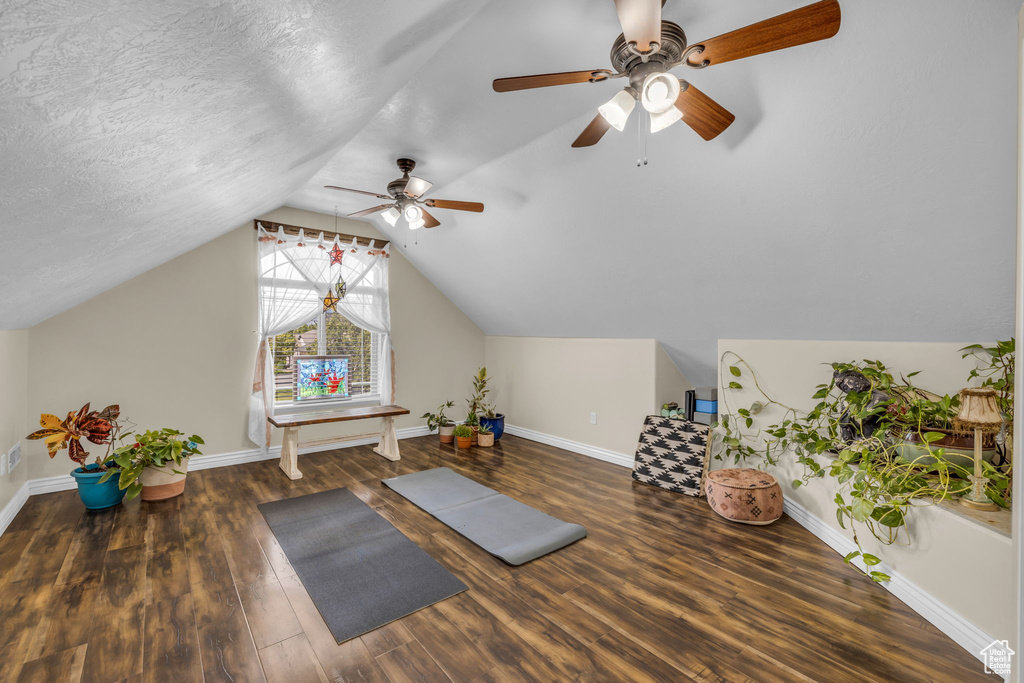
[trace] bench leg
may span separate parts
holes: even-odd
[[[298,439],[299,429],[295,427],[285,427],[284,431],[280,463],[280,467],[290,479],[295,480],[301,479],[303,475],[297,468],[298,446]]]
[[[394,417],[384,417],[380,439],[378,446],[374,448],[374,452],[391,461],[398,461],[400,457],[397,437],[394,425]]]

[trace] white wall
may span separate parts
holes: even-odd
[[[73,410],[90,400],[96,407],[115,402],[141,428],[175,427],[205,437],[205,454],[231,453],[255,448],[245,435],[256,339],[256,235],[250,223],[28,330],[28,359],[33,371],[25,415]],[[419,415],[443,401],[444,397],[468,394],[471,376],[484,361],[484,335],[400,254],[392,252],[389,267],[393,339],[396,356],[397,400],[413,413],[397,420],[398,428],[420,425]],[[335,217],[284,207],[265,215],[267,220],[333,231]],[[379,428],[378,421],[357,421],[302,429],[302,441],[369,432]],[[66,456],[50,461],[39,443],[32,443],[28,456],[32,478],[64,474],[73,468]],[[369,237],[381,237],[368,223],[341,219],[339,231]]]
[[[486,359],[489,374],[493,375],[494,398],[509,424],[616,453],[631,461],[645,416],[658,411],[662,403],[672,400],[682,403],[682,393],[691,386],[654,339],[579,339],[489,336],[486,340]],[[597,424],[591,424],[591,412],[597,412]]]
[[[993,638],[1012,640],[1016,637],[1016,612],[1012,598],[1016,593],[1014,546],[1010,538],[945,510],[935,508],[915,509],[910,522],[912,544],[883,547],[866,533],[858,534],[866,550],[881,557],[888,566]],[[817,402],[811,399],[816,385],[830,381],[830,362],[876,359],[898,372],[923,371],[914,378],[914,384],[941,394],[954,393],[968,384],[967,375],[975,363],[962,359],[958,349],[968,343],[931,343],[720,340],[719,355],[734,351],[752,366],[764,391],[773,399],[802,410],[808,410]],[[850,531],[841,531],[836,522],[833,499],[837,490],[831,479],[818,480],[794,490],[790,482],[801,476],[802,466],[792,463],[778,468],[768,468],[780,482],[785,495],[838,532],[850,537]],[[720,411],[748,408],[758,396],[744,370],[743,391],[720,389]],[[765,410],[757,425],[773,424],[780,415],[780,410]],[[736,466],[731,462],[711,461],[713,469]]]
[[[25,435],[36,428],[38,417],[30,423],[26,418],[26,402],[28,382],[28,332],[24,330],[0,331],[0,452],[6,453],[18,440],[22,440],[23,458],[21,464],[12,473],[0,478],[0,510],[15,496],[28,477],[28,468],[25,453],[26,444],[32,443],[23,440]],[[0,523],[0,532],[4,528]]]

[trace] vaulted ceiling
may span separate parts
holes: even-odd
[[[398,173],[393,159],[408,155],[420,162],[415,173],[436,183],[429,197],[483,201],[483,215],[434,210],[443,227],[415,233],[372,219],[487,334],[658,338],[692,382],[711,383],[718,337],[982,341],[1012,334],[1016,188],[1017,16],[1021,0],[966,3],[961,0],[846,0],[840,34],[828,41],[681,74],[736,115],[736,124],[709,143],[681,124],[646,138],[648,165],[639,167],[636,119],[621,134],[611,130],[597,147],[571,150],[570,143],[621,83],[597,83],[497,94],[489,86],[494,77],[608,67],[608,51],[619,30],[612,0],[352,2],[110,3],[99,5],[48,0],[0,12],[0,250],[0,327],[29,326],[284,203],[317,211],[351,213],[378,201],[322,189],[328,183],[380,192]],[[809,0],[722,3],[711,0],[668,0],[663,13],[696,41],[808,4]]]

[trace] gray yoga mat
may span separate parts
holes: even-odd
[[[343,488],[258,505],[304,586],[339,644],[467,589],[463,583],[351,492]]]
[[[573,543],[587,535],[584,527],[559,520],[458,474],[447,468],[437,468],[382,480],[384,484],[487,551],[511,565],[520,565]]]

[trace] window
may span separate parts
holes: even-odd
[[[348,380],[349,394],[348,401],[379,400],[379,358],[380,340],[378,335],[362,329],[332,310],[325,313],[291,331],[277,335],[272,341],[275,384],[275,404],[282,409],[295,402],[296,358],[303,356],[342,356],[348,359]],[[323,401],[314,401],[309,406],[321,405]]]

